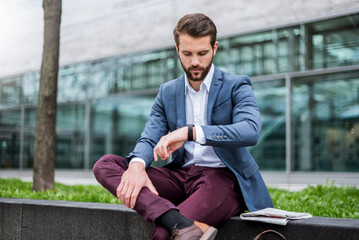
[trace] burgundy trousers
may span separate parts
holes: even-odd
[[[171,209],[176,209],[184,216],[194,221],[204,222],[209,225],[217,227],[221,225],[232,216],[244,211],[245,205],[236,179],[233,173],[227,168],[215,168],[196,166],[192,166],[173,170],[162,167],[151,167],[147,169],[147,173],[152,182],[159,194],[158,196],[150,192],[148,188],[144,187],[140,192],[135,205],[134,210],[140,214],[145,220],[154,223],[156,219],[164,213]],[[122,175],[127,169],[124,158],[116,155],[106,155],[97,161],[93,168],[94,174],[99,183],[103,186],[115,196],[117,188],[120,183]],[[165,228],[156,224],[153,233],[152,239],[170,239],[170,234]]]

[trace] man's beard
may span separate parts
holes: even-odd
[[[182,63],[181,59],[180,58],[181,65],[186,74],[187,78],[192,81],[203,81],[207,75],[210,70],[210,69],[212,65],[213,57],[213,55],[209,65],[205,67],[195,66],[190,66],[187,70]],[[202,70],[202,73],[198,76],[193,76],[193,73],[192,75],[191,70],[198,70]]]

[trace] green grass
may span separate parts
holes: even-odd
[[[98,185],[73,185],[73,186],[56,183],[55,190],[51,190],[39,192],[33,191],[31,190],[32,186],[32,182],[24,182],[18,179],[6,179],[0,178],[0,197],[9,198],[21,198],[34,199],[57,200],[75,201],[86,202],[96,202],[117,204],[121,202],[102,187]]]
[[[272,188],[269,189],[275,208],[291,211],[304,212],[310,213],[314,216],[342,218],[352,218],[359,219],[359,190],[355,187],[337,187],[333,185],[325,184],[327,185],[319,185],[315,187],[310,186],[301,191],[292,192],[284,190]],[[59,200],[108,203],[115,204],[120,204],[119,200],[117,199],[100,186],[86,185],[75,185],[71,186],[56,183],[56,190],[52,190],[40,192],[31,191],[32,183],[22,181],[18,179],[4,179],[0,178],[0,197],[13,198],[27,198],[36,199]]]
[[[359,219],[359,189],[355,187],[339,187],[329,184],[325,185],[309,186],[301,191],[293,192],[277,189],[269,189],[275,208],[291,211],[302,212],[306,212],[311,214],[314,216],[341,218],[352,218]]]

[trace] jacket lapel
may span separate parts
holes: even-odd
[[[176,108],[177,116],[177,128],[183,127],[186,123],[186,119],[185,100],[185,94],[184,90],[185,86],[185,82],[184,75],[182,75],[176,85],[176,92],[175,96],[176,100],[176,106],[172,106]]]
[[[216,100],[218,96],[219,91],[222,84],[222,76],[220,71],[216,66],[215,69],[208,97],[207,112],[207,124],[210,125],[212,124],[212,118],[213,110]]]

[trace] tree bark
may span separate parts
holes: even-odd
[[[55,155],[56,139],[56,125],[57,103],[57,88],[59,61],[59,51],[60,29],[62,6],[62,0],[43,0],[44,18],[44,39],[42,60],[40,78],[40,87],[38,97],[35,140],[34,151],[33,184],[32,190],[38,191],[52,189],[55,187],[54,180]]]

